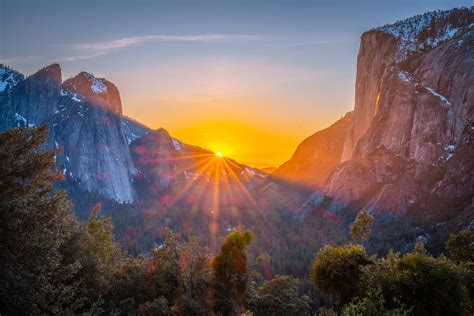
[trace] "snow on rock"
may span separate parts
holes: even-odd
[[[442,95],[438,93],[433,89],[419,82],[415,82],[414,78],[411,75],[404,71],[398,70],[393,67],[389,69],[392,71],[398,71],[398,74],[399,78],[406,82],[410,82],[414,84],[416,86],[420,86],[422,87],[431,94],[439,99],[441,104],[445,107],[447,107],[451,106],[451,104],[447,99],[447,98]]]
[[[399,75],[399,78],[407,82],[413,82],[413,78],[406,72],[402,71],[400,71],[398,75]]]
[[[72,97],[72,101],[73,100],[77,102],[82,102],[82,101],[75,93]]]
[[[173,144],[173,148],[174,146],[175,150],[180,151],[182,150],[182,144],[177,140],[173,138],[171,138]]]
[[[14,115],[15,117],[15,121],[16,119],[17,123],[21,122],[26,125],[27,121],[26,120],[23,116],[18,113],[15,113]]]
[[[28,124],[26,119],[21,115],[19,113],[15,113],[14,115],[17,127],[25,127],[27,126],[31,128],[31,127],[35,127],[35,124]]]
[[[105,93],[107,92],[107,88],[105,84],[102,81],[102,80],[95,77],[91,74],[90,73],[91,77],[92,84],[91,86],[91,90],[95,93],[102,94],[100,93]]]
[[[432,88],[424,86],[431,94],[439,98],[442,103],[446,106],[450,106],[451,104],[445,97],[438,93],[433,90]]]
[[[2,92],[16,85],[21,81],[24,80],[24,75],[14,70],[7,66],[0,64],[0,92]]]
[[[416,240],[420,242],[421,242],[426,245],[430,239],[431,238],[430,234],[426,233],[423,234],[418,236],[417,236]]]
[[[404,61],[411,53],[427,49],[431,49],[465,31],[473,28],[473,22],[466,25],[464,19],[453,17],[454,14],[459,14],[464,13],[468,21],[474,12],[474,6],[469,9],[458,9],[459,13],[454,10],[446,11],[435,11],[416,16],[377,28],[375,29],[396,37],[399,41],[399,49],[395,59],[397,63]]]
[[[456,149],[456,145],[448,145],[444,147],[444,149],[446,154],[445,161],[446,161],[453,157]]]

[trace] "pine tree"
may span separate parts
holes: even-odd
[[[212,268],[214,276],[213,291],[214,289],[214,308],[215,312],[221,315],[235,315],[239,312],[243,312],[244,299],[248,284],[249,275],[248,274],[248,259],[247,248],[254,238],[252,233],[241,228],[229,234],[221,246],[220,253],[214,259],[212,263]]]
[[[374,217],[370,215],[367,211],[363,210],[358,213],[356,218],[354,222],[350,228],[350,235],[353,240],[361,243],[365,241],[369,238],[371,231],[369,227],[372,223],[374,221]]]
[[[0,134],[0,300],[0,314],[22,314],[61,313],[65,306],[71,305],[74,298],[74,284],[69,281],[78,268],[75,264],[65,265],[61,251],[73,234],[77,224],[71,212],[72,208],[64,192],[53,189],[53,182],[63,178],[55,169],[55,151],[46,151],[43,146],[48,137],[46,125],[36,129],[25,128],[8,130]]]

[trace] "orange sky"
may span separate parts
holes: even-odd
[[[259,167],[278,166],[290,157],[296,147],[304,138],[329,125],[353,108],[356,64],[361,34],[369,29],[428,11],[470,5],[473,0],[385,1],[305,1],[296,5],[291,1],[188,1],[178,4],[173,1],[128,1],[114,1],[114,6],[105,1],[45,1],[2,1],[2,13],[2,40],[0,61],[27,74],[35,73],[40,67],[56,62],[61,64],[64,80],[84,70],[112,81],[119,89],[125,114],[142,122],[152,128],[165,128],[174,136],[185,142],[218,151],[243,163]],[[74,12],[74,20],[69,15],[56,12]]]
[[[208,58],[163,64],[156,67],[135,68],[127,71],[125,76],[120,68],[112,75],[121,92],[124,113],[154,128],[164,127],[175,137],[187,143],[222,152],[225,156],[233,158],[242,163],[257,167],[278,166],[290,158],[297,146],[304,138],[321,129],[328,126],[351,108],[352,93],[329,94],[331,88],[325,88],[331,79],[331,74],[304,67],[277,65],[266,61],[251,59]],[[314,88],[325,89],[325,95]]]

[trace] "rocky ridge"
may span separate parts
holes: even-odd
[[[340,164],[329,177],[323,190],[316,192],[296,214],[307,214],[312,208],[325,207],[336,214],[345,208],[365,208],[386,218],[403,216],[416,208],[421,209],[427,205],[426,200],[462,198],[467,201],[461,208],[470,207],[473,193],[473,177],[472,158],[467,153],[472,145],[474,114],[474,31],[474,9],[470,7],[441,12],[432,12],[369,31],[362,35],[357,67],[355,106],[352,121],[348,131]],[[464,176],[458,179],[453,178],[453,160],[456,156],[457,169],[463,170]]]

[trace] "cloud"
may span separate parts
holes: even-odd
[[[254,35],[243,35],[221,34],[202,34],[200,35],[150,35],[144,36],[128,37],[110,41],[97,42],[74,45],[71,47],[81,52],[77,55],[63,58],[59,61],[72,61],[92,58],[105,55],[113,51],[149,42],[189,42],[212,43],[245,43],[256,40],[258,37]]]
[[[195,35],[151,35],[131,37],[127,37],[115,40],[99,42],[95,42],[61,46],[71,52],[65,56],[58,56],[54,57],[50,56],[13,56],[15,57],[0,56],[0,63],[4,64],[15,65],[29,63],[73,62],[74,61],[91,59],[97,57],[106,55],[113,51],[115,51],[129,47],[149,42],[188,42],[211,43],[246,43],[257,40],[260,36],[252,35],[224,34],[199,34]]]

